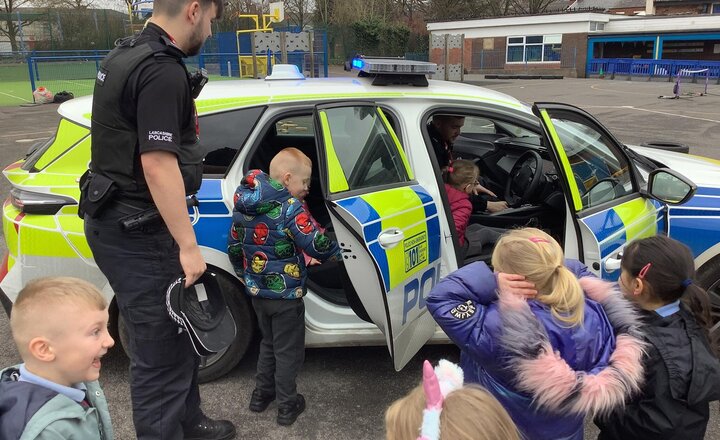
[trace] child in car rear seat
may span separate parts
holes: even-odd
[[[452,168],[448,171],[445,187],[453,218],[459,243],[464,251],[464,258],[468,258],[482,254],[483,247],[495,243],[506,230],[497,228],[487,227],[482,225],[469,223],[473,208],[470,198],[470,194],[475,194],[479,176],[479,169],[476,164],[468,160],[457,159],[453,163]]]
[[[708,294],[692,281],[695,275],[694,260],[690,249],[681,242],[659,235],[634,241],[626,246],[623,253],[619,285],[624,295],[639,307],[645,323],[644,329],[649,345],[644,361],[646,372],[646,380],[639,395],[627,402],[624,408],[616,410],[607,416],[596,418],[595,422],[601,430],[598,439],[661,439],[665,440],[704,439],[709,417],[709,402],[720,399],[720,363],[717,358],[717,340],[709,334],[708,328],[712,326],[711,303]]]
[[[586,279],[577,280],[576,276],[588,272],[582,263],[564,260],[562,247],[551,237],[535,227],[509,231],[497,243],[491,259],[496,275],[482,261],[467,265],[440,281],[431,292],[427,300],[428,309],[444,331],[461,349],[461,364],[467,382],[476,382],[488,389],[507,410],[526,439],[582,439],[584,415],[605,413],[623,405],[626,398],[638,391],[643,375],[641,361],[645,345],[639,332],[640,320],[631,304],[609,286],[603,289],[587,290],[588,298],[582,293]],[[507,276],[519,276],[535,286],[536,293],[526,296],[507,283]]]

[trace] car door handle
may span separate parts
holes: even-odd
[[[395,247],[396,245],[404,239],[404,234],[402,230],[394,228],[382,232],[378,237],[378,241],[381,246],[386,249]]]
[[[621,268],[622,254],[621,254],[616,257],[617,258],[612,258],[610,257],[606,259],[604,263],[604,267],[606,272],[613,272]]]

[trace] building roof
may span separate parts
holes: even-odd
[[[622,8],[645,7],[645,0],[576,0],[568,9],[602,9],[604,10]]]

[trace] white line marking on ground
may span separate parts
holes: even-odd
[[[23,139],[19,139],[14,142],[18,143],[28,143],[43,140],[47,140],[47,137],[43,137],[41,138]]]
[[[720,120],[716,120],[707,118],[702,118],[667,112],[656,110],[645,109],[632,106],[583,106],[583,108],[593,108],[626,109],[647,112],[661,114],[670,116],[703,121],[711,122],[716,123],[720,123]]]
[[[0,94],[19,100],[23,102],[27,102],[27,99],[18,97],[18,96],[13,95],[2,92],[0,92]]]

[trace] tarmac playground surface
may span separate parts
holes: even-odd
[[[421,361],[426,358],[434,362],[441,358],[458,361],[458,350],[452,346],[427,346],[400,372],[394,372],[385,347],[363,347],[308,349],[305,364],[298,380],[298,390],[307,397],[308,408],[290,428],[282,428],[275,423],[276,404],[260,415],[248,411],[247,406],[252,389],[256,352],[250,352],[228,376],[200,387],[204,411],[212,417],[227,418],[238,426],[238,439],[326,439],[339,440],[380,439],[384,437],[384,411],[390,403],[421,382]],[[631,144],[653,141],[681,142],[690,146],[690,153],[720,159],[720,87],[711,83],[708,96],[672,100],[658,99],[658,95],[671,95],[672,83],[662,82],[586,79],[540,80],[485,80],[481,77],[467,76],[467,81],[506,93],[526,102],[546,101],[563,102],[579,106],[594,115],[613,132],[620,141]],[[57,105],[49,104],[35,107],[0,107],[0,167],[4,167],[22,157],[34,141],[51,136],[58,122]],[[109,401],[116,439],[123,440],[134,439],[127,379],[128,362],[118,345],[104,358],[101,381]],[[11,339],[6,315],[0,311],[0,367],[11,365],[20,361]],[[720,412],[716,402],[712,407],[706,440],[720,440]],[[596,438],[597,431],[591,423],[586,423],[585,438]],[[0,194],[4,200],[9,191],[9,185],[0,178]],[[4,240],[0,240],[0,251],[5,252]]]

